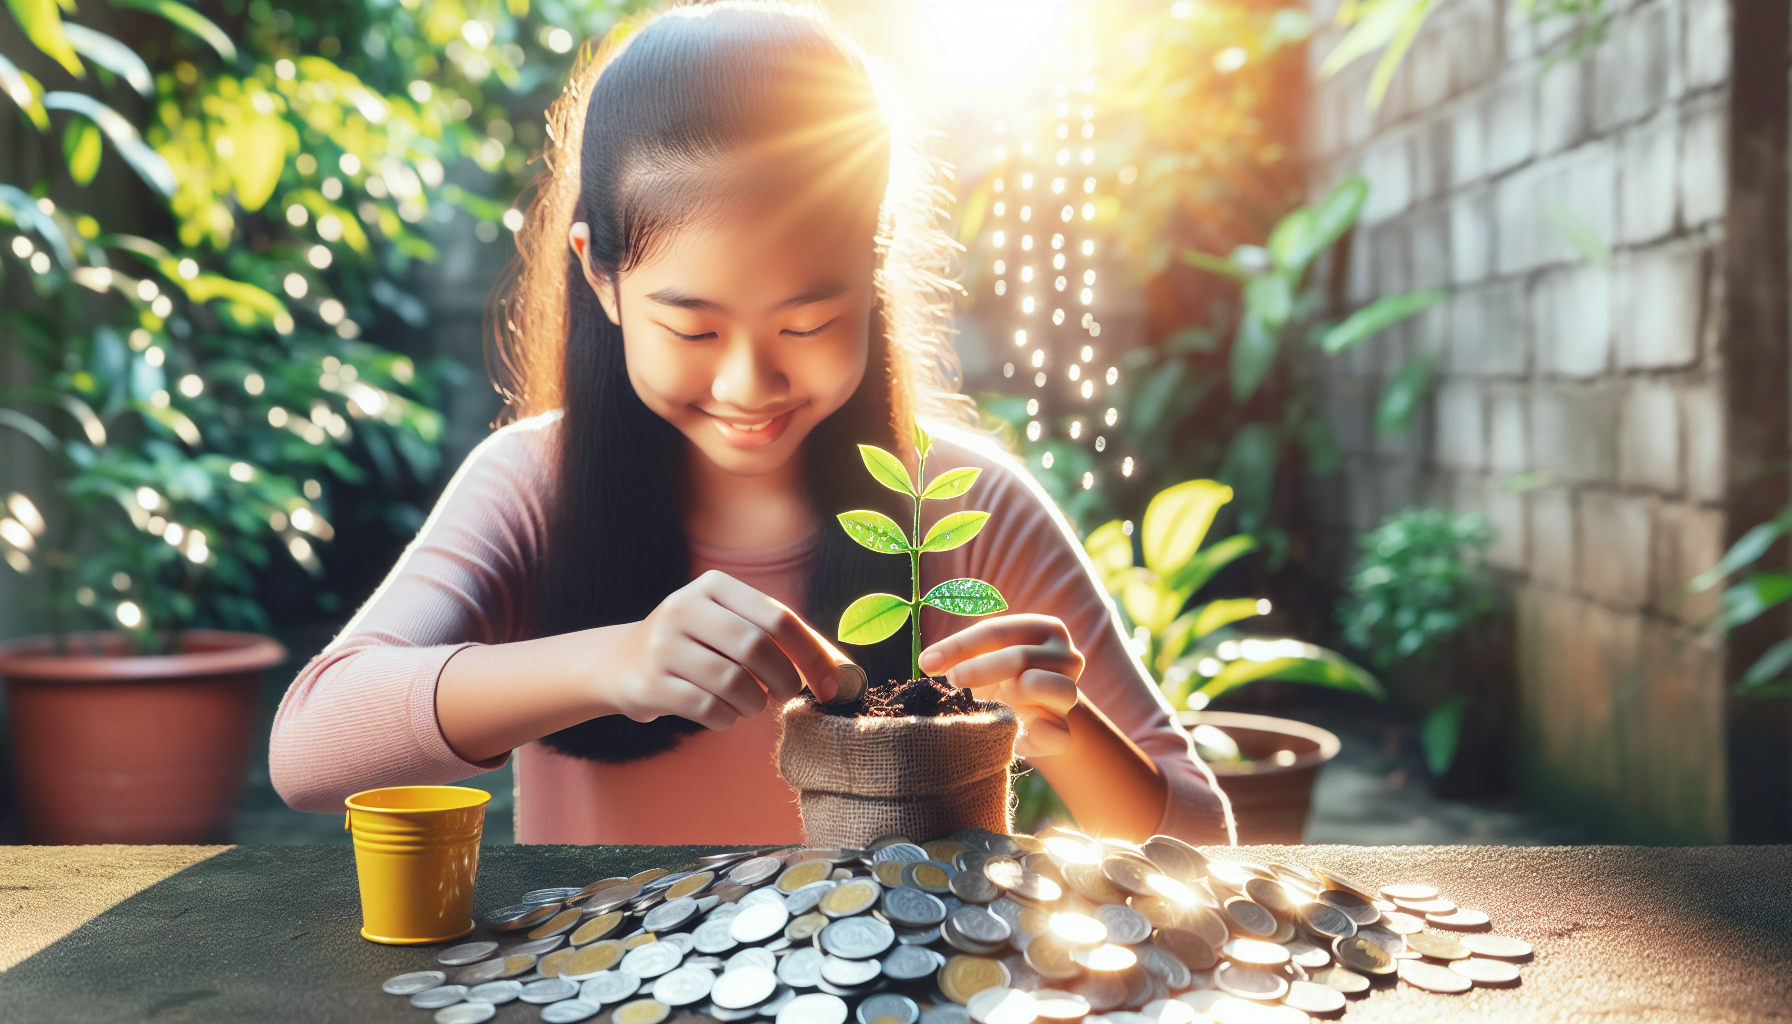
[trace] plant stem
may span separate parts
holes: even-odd
[[[910,551],[911,563],[911,679],[923,678],[919,662],[921,647],[921,602],[919,554],[922,539],[921,526],[921,511],[922,499],[919,494],[924,487],[926,454],[917,450],[916,490],[912,536]]]

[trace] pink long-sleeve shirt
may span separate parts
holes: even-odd
[[[350,793],[381,786],[447,783],[501,767],[506,757],[471,763],[451,750],[435,717],[435,690],[441,669],[456,652],[471,644],[500,644],[528,638],[526,596],[543,555],[545,514],[555,482],[554,448],[560,416],[549,413],[503,427],[472,451],[391,573],[335,640],[300,672],[283,700],[270,740],[272,782],[289,805],[302,810],[340,811]],[[1170,791],[1158,831],[1198,842],[1226,841],[1226,803],[1138,659],[1128,649],[1110,601],[1065,519],[1025,470],[989,439],[942,427],[928,463],[929,477],[960,465],[984,469],[966,496],[927,504],[923,523],[966,508],[991,511],[991,523],[965,547],[922,557],[923,588],[968,575],[995,583],[1015,611],[1051,614],[1063,620],[1086,659],[1080,690],[1161,767]],[[616,765],[568,756],[531,741],[516,752],[516,838],[527,843],[795,843],[803,839],[795,797],[772,762],[779,725],[776,705],[725,730],[691,733],[669,752]],[[691,542],[691,572],[720,569],[805,615],[809,570],[818,536],[770,549],[738,550]],[[922,610],[923,635],[930,643],[974,622],[930,608]]]

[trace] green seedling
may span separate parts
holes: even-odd
[[[898,457],[873,445],[859,445],[864,464],[878,482],[914,500],[913,534],[885,515],[871,510],[848,511],[837,516],[844,529],[858,544],[878,553],[907,554],[911,562],[911,594],[909,598],[879,592],[856,599],[843,613],[838,628],[838,640],[855,646],[876,643],[894,634],[906,622],[913,620],[911,647],[911,678],[924,678],[919,663],[921,649],[920,608],[927,605],[956,615],[981,616],[1007,610],[1007,602],[992,584],[968,577],[942,582],[923,596],[920,590],[920,554],[947,551],[967,543],[980,532],[991,516],[987,511],[961,511],[942,518],[921,538],[921,502],[963,496],[982,472],[970,467],[945,471],[921,488],[916,481],[925,480],[925,467],[933,439],[917,422],[913,428],[918,467],[913,480]]]

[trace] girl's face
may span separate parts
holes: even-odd
[[[587,256],[588,228],[574,225],[572,244],[608,317],[622,328],[629,377],[638,396],[722,470],[747,477],[784,468],[812,429],[849,400],[865,373],[875,257],[869,232],[842,230],[839,217],[819,214],[794,218],[770,210],[736,209],[668,234],[650,255],[613,284],[593,271]]]

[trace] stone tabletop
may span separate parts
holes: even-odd
[[[0,847],[0,964],[0,1019],[37,1022],[363,1021],[426,1024],[431,1016],[379,991],[383,978],[433,966],[433,949],[378,946],[358,938],[358,899],[350,847]],[[1351,1022],[1518,1021],[1792,1022],[1792,847],[1637,848],[1633,847],[1331,847],[1209,849],[1212,856],[1265,861],[1283,859],[1332,867],[1371,882],[1430,881],[1461,905],[1488,912],[1497,932],[1525,939],[1537,949],[1518,986],[1444,997],[1392,984],[1352,1000],[1341,1019]],[[475,911],[489,911],[532,889],[684,863],[707,848],[499,846],[483,850]],[[500,1008],[496,1021],[535,1021],[538,1008],[514,1003]]]

